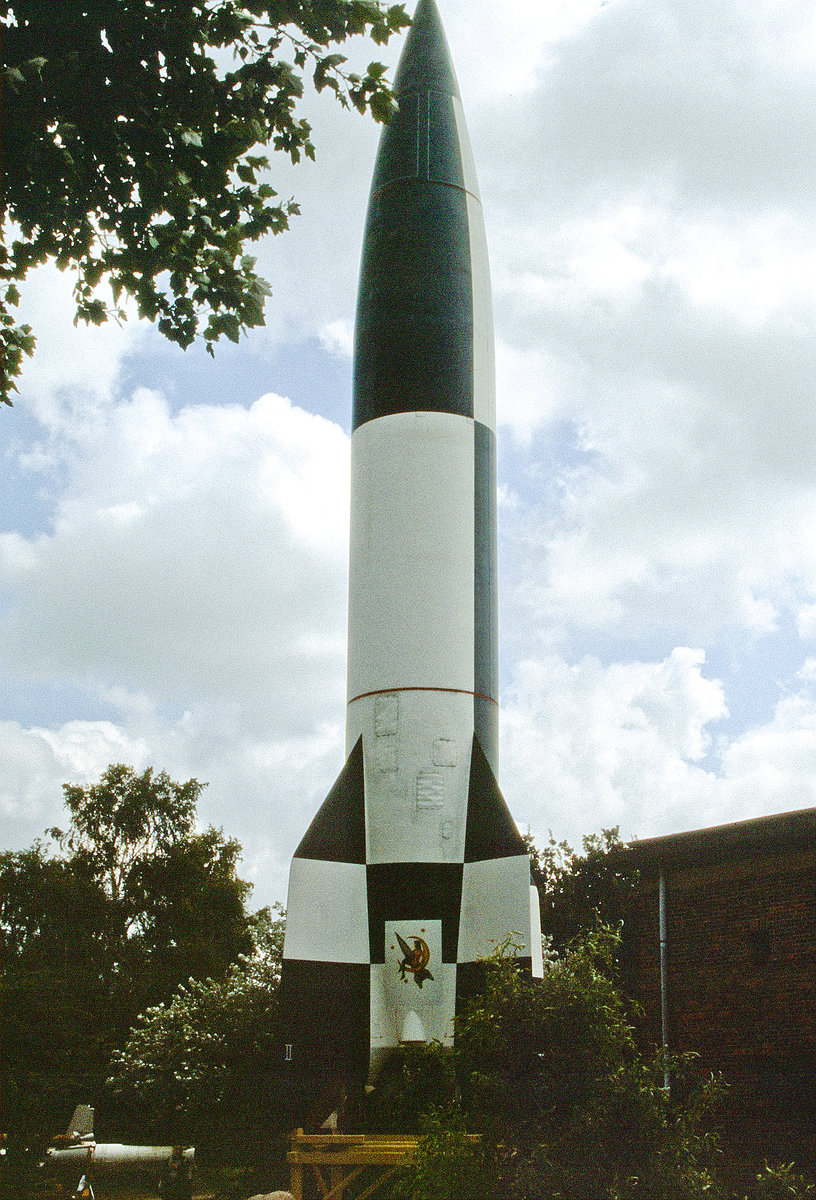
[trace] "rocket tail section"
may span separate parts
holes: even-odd
[[[413,1038],[404,1031],[421,1028],[424,1040],[452,1044],[456,1009],[482,986],[485,959],[501,944],[512,943],[512,952],[532,971],[540,957],[540,935],[531,914],[537,915],[537,903],[531,905],[529,855],[507,807],[477,735],[472,736],[463,849],[459,861],[366,862],[366,806],[363,738],[359,737],[341,773],[297,849],[291,868],[279,1018],[283,1090],[299,1121],[308,1121],[310,1107],[314,1124],[361,1091],[366,1079],[398,1044]]]

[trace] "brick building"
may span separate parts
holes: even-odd
[[[816,808],[631,843],[625,854],[630,865],[637,868],[640,877],[623,924],[626,984],[643,1009],[645,1038],[659,1046],[664,1038],[670,1052],[696,1051],[704,1068],[721,1072],[729,1086],[728,1110],[749,1154],[797,1160],[803,1167],[816,1168]]]

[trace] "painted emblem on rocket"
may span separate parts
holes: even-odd
[[[398,966],[400,977],[404,981],[411,975],[418,987],[422,988],[423,982],[427,979],[433,981],[434,977],[427,968],[430,958],[430,950],[426,941],[417,935],[410,935],[414,947],[410,947],[404,938],[397,931],[395,935],[399,944],[403,957]]]

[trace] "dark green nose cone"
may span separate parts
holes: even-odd
[[[434,0],[419,0],[413,20],[399,64],[394,85],[394,91],[398,98],[414,90],[430,90],[459,97],[458,84],[442,23]]]
[[[419,0],[394,83],[400,110],[382,132],[372,185],[362,255],[355,341],[353,428],[384,415],[419,411],[439,411],[474,416],[473,220],[481,226],[481,211],[456,77],[435,0]]]

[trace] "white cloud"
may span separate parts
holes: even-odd
[[[3,721],[0,725],[4,753],[0,762],[0,810],[3,816],[6,835],[11,841],[18,841],[11,829],[20,821],[25,823],[22,841],[42,833],[46,821],[56,821],[61,799],[58,780],[59,775],[51,744],[40,729],[23,729],[18,722]],[[35,825],[30,830],[29,822]],[[49,792],[51,804],[49,809]]]
[[[13,531],[0,536],[0,571],[6,591],[1,654],[5,679],[29,690],[69,685],[77,701],[111,713],[107,720],[71,720],[27,728],[8,722],[0,774],[0,799],[10,840],[20,845],[60,818],[61,783],[96,779],[110,760],[166,769],[176,778],[198,777],[211,783],[200,804],[200,819],[222,825],[245,844],[248,874],[259,876],[261,899],[282,894],[285,861],[342,764],[348,504],[348,438],[339,427],[270,393],[249,408],[196,406],[171,415],[161,396],[140,390],[129,403],[110,404],[51,443],[65,480],[50,527],[25,538]]]
[[[449,41],[453,47],[457,68],[461,61],[460,81],[468,111],[479,106],[486,96],[498,103],[509,95],[524,94],[534,88],[542,72],[552,60],[560,43],[571,38],[598,16],[605,0],[554,0],[544,5],[535,0],[507,0],[499,6],[492,0],[468,0],[468,4],[448,5],[443,14]],[[473,63],[478,63],[478,86],[473,71]]]
[[[663,662],[616,663],[606,667],[590,656],[573,665],[554,655],[520,663],[504,699],[502,731],[503,786],[517,817],[543,835],[550,826],[558,836],[578,841],[584,833],[621,823],[623,836],[664,831],[697,809],[715,781],[703,767],[694,765],[706,752],[710,737],[707,727],[727,715],[721,683],[702,676],[703,653],[679,647]]]
[[[812,224],[798,221],[789,215],[772,213],[744,222],[725,221],[691,224],[685,229],[676,249],[670,250],[662,269],[665,276],[678,282],[692,304],[714,313],[721,310],[750,326],[761,326],[780,312],[808,321],[816,296],[816,241]]]
[[[313,719],[316,690],[323,694],[328,713],[341,692],[345,647],[345,597],[348,494],[348,440],[340,428],[269,393],[249,408],[197,406],[171,417],[160,396],[142,391],[106,413],[104,420],[61,445],[68,480],[54,515],[53,530],[24,539],[13,533],[0,536],[0,566],[13,602],[3,619],[3,659],[7,676],[33,680],[63,677],[87,686],[140,688],[172,705],[185,705],[191,695],[240,699],[255,723],[267,723],[270,697],[276,696],[277,725],[293,728]]]
[[[574,377],[562,362],[550,358],[545,351],[534,349],[521,349],[497,338],[496,343],[497,388],[497,422],[523,446],[529,447],[533,434],[544,423],[555,418],[566,406],[566,399]]]
[[[63,818],[61,785],[65,782],[84,784],[96,780],[111,761],[126,761],[138,767],[146,764],[147,745],[143,740],[131,737],[121,728],[109,721],[70,721],[55,729],[40,727],[23,728],[18,722],[2,721],[0,726],[3,754],[0,760],[0,807],[10,839],[16,843],[24,842],[42,834],[46,826],[59,822]]]
[[[483,112],[475,135],[492,255],[497,317],[500,419],[517,443],[503,483],[515,506],[503,514],[510,547],[505,578],[514,647],[523,645],[523,623],[546,643],[581,627],[631,639],[661,629],[666,636],[704,642],[735,626],[755,637],[771,632],[800,611],[800,630],[809,629],[806,603],[816,591],[812,411],[816,234],[807,181],[816,99],[815,69],[812,7],[803,3],[740,5],[729,0],[684,8],[658,0],[625,0],[604,6],[545,54],[536,85]]]
[[[797,616],[797,627],[801,638],[810,640],[816,637],[816,603],[810,603],[802,606]]]
[[[502,728],[503,787],[516,817],[542,839],[548,830],[578,846],[583,834],[620,824],[623,838],[651,836],[816,805],[816,696],[806,691],[780,701],[771,720],[729,742],[718,738],[716,749],[711,741],[727,714],[722,684],[703,675],[704,655],[699,651],[678,647],[663,661],[615,663],[605,667],[591,657],[572,665],[555,656],[520,663],[505,697]]]
[[[352,323],[346,319],[340,319],[335,321],[328,322],[322,329],[320,333],[320,343],[331,353],[343,357],[352,358],[354,343],[354,331]]]
[[[727,747],[723,756],[725,784],[732,803],[732,811],[748,815],[799,809],[816,805],[816,706],[812,695],[801,694],[781,700],[772,721],[761,727],[750,731]]]
[[[806,683],[816,683],[816,658],[807,658],[804,663],[798,674],[799,678]]]

